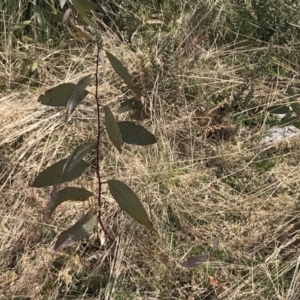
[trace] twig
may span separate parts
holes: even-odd
[[[97,133],[96,156],[97,162],[96,166],[96,170],[98,182],[98,204],[99,208],[98,215],[98,220],[104,232],[109,238],[112,242],[114,239],[106,229],[102,221],[101,216],[101,201],[102,185],[101,178],[99,161],[100,159],[100,150],[99,152],[101,137],[101,123],[100,112],[99,93],[98,89],[99,79],[98,75],[99,63],[99,54],[101,50],[101,48],[99,45],[99,41],[97,41],[97,50],[96,69],[96,73],[95,77],[96,81],[96,90],[95,95],[97,110],[97,120],[98,124]]]

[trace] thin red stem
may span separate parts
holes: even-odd
[[[99,102],[99,93],[98,89],[99,79],[98,75],[99,63],[99,56],[101,49],[98,42],[97,43],[97,50],[96,69],[96,73],[95,77],[96,83],[96,90],[95,95],[97,110],[97,119],[98,125],[97,134],[96,153],[97,165],[96,170],[98,182],[98,204],[99,208],[98,213],[98,220],[104,232],[109,238],[112,242],[114,239],[106,229],[102,221],[101,216],[101,206],[102,202],[101,199],[102,187],[100,165],[99,163],[100,159],[100,153],[101,131],[101,124],[100,107],[102,106]]]

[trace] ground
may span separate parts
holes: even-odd
[[[96,198],[84,203],[67,202],[59,206],[48,223],[43,220],[43,211],[52,192],[50,188],[34,189],[31,184],[37,174],[51,164],[67,156],[81,143],[95,140],[97,132],[97,120],[95,100],[95,79],[87,89],[91,92],[77,108],[70,122],[65,124],[65,109],[42,106],[37,100],[45,91],[63,82],[76,82],[85,75],[95,72],[96,45],[81,38],[68,36],[48,47],[38,45],[38,77],[22,82],[18,80],[28,54],[14,50],[3,52],[0,69],[8,81],[1,81],[0,108],[0,189],[1,193],[0,282],[0,299],[246,299],[281,299],[296,300],[300,298],[300,212],[299,141],[262,145],[260,140],[266,129],[279,122],[264,110],[270,105],[286,101],[286,87],[291,84],[298,93],[296,55],[292,56],[298,44],[276,46],[271,42],[247,43],[216,35],[213,43],[209,35],[192,34],[191,25],[185,27],[184,18],[191,18],[193,10],[166,32],[147,41],[143,33],[136,36],[137,44],[121,43],[117,35],[103,30],[102,35],[104,48],[110,51],[126,66],[145,96],[151,113],[149,119],[137,121],[156,136],[157,144],[145,147],[125,145],[121,155],[103,133],[100,162],[102,177],[122,180],[138,194],[158,233],[150,232],[123,213],[104,185],[102,193],[103,202],[101,209],[104,224],[116,240],[112,243],[99,227],[89,238],[61,252],[54,252],[53,247],[59,233],[73,224],[90,208],[98,206]],[[102,106],[107,103],[118,120],[129,120],[128,114],[117,114],[120,102],[130,94],[106,59],[106,66],[99,65],[99,93]],[[97,192],[97,179],[92,162],[90,168],[72,184]],[[185,268],[180,264],[190,257],[202,253],[209,254],[208,261],[194,268]],[[86,159],[93,162],[95,152]]]

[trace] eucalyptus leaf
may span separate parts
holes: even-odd
[[[72,2],[74,6],[78,12],[80,16],[84,18],[88,16],[88,15],[87,11],[92,10],[97,10],[99,9],[99,5],[93,2],[85,0],[72,0]]]
[[[57,206],[66,201],[84,201],[88,199],[89,197],[93,196],[93,193],[87,190],[82,188],[72,187],[68,187],[59,191],[53,196],[51,198],[49,202],[47,203],[44,214],[44,219],[47,220],[49,219],[55,210]]]
[[[90,143],[86,143],[77,147],[70,156],[67,160],[64,166],[62,174],[62,177],[73,169],[84,157],[88,152],[90,149],[92,145]]]
[[[107,51],[105,51],[108,58],[114,70],[121,78],[126,84],[128,87],[130,89],[139,96],[142,94],[140,92],[134,84],[132,78],[132,77],[129,73],[126,67],[124,67],[120,60],[117,59],[114,55]]]
[[[183,267],[188,268],[192,268],[200,265],[208,261],[209,256],[206,254],[198,254],[200,255],[196,255],[189,258],[181,264]]]
[[[66,108],[67,113],[66,116],[66,121],[68,122],[70,119],[71,115],[74,111],[78,104],[84,99],[83,96],[85,92],[85,88],[90,84],[92,75],[88,75],[79,80],[79,81],[75,86],[73,90],[72,94],[67,103]]]
[[[128,87],[133,86],[132,76],[129,73],[126,67],[124,67],[120,60],[117,59],[114,55],[107,51],[106,50],[106,54],[112,66],[115,71],[124,81],[128,86]]]
[[[97,213],[95,212],[89,212],[82,217],[72,226],[60,234],[56,242],[54,247],[54,251],[60,251],[67,247],[71,246],[77,242],[82,240],[86,238],[90,235],[92,234],[94,229],[97,224]]]
[[[285,126],[295,124],[293,123],[299,120],[299,117],[287,116],[285,116],[282,120],[281,118],[280,125]]]
[[[88,35],[85,30],[84,30],[82,26],[88,26],[90,25],[88,20],[89,19],[80,15],[76,18],[76,20],[77,24],[81,26],[76,26],[75,23],[73,28],[76,28],[81,30],[79,31],[83,33],[80,35],[83,35],[88,36]],[[83,29],[80,29],[81,28]]]
[[[46,30],[46,24],[43,12],[40,7],[39,5],[35,5],[33,6],[35,17],[36,15],[36,18],[41,29],[44,31]]]
[[[108,180],[107,182],[109,186],[109,190],[113,197],[122,209],[131,216],[134,220],[148,228],[148,229],[153,230],[153,224],[150,220],[141,202],[137,196],[129,186],[122,182],[118,180]]]
[[[268,106],[267,111],[274,114],[286,114],[290,111],[289,107],[288,107],[284,105],[275,105],[273,106],[269,107]]]
[[[82,4],[82,5],[85,9],[86,10],[98,10],[100,6],[98,4],[91,1],[85,0],[80,0]]]
[[[299,118],[293,122],[293,124],[296,128],[300,129],[300,122]]]
[[[137,99],[133,98],[129,98],[131,99],[127,99],[121,103],[120,107],[118,109],[118,113],[124,113],[129,111],[132,110],[142,109],[143,107],[143,105],[141,101]]]
[[[38,187],[36,188],[51,186],[59,184],[66,182],[71,181],[81,176],[89,165],[86,161],[82,160],[69,172],[62,176],[64,166],[68,159],[64,159],[50,166],[40,173],[38,175],[35,179],[32,185],[32,187]]]
[[[64,17],[64,13],[50,13],[46,15],[46,19],[51,22],[58,23],[62,23],[63,17]]]
[[[109,137],[112,142],[117,149],[120,153],[122,152],[122,148],[123,142],[121,138],[121,134],[117,123],[109,107],[107,106],[104,107],[105,118],[104,123],[105,121],[106,130]]]
[[[88,15],[84,6],[84,2],[86,1],[78,0],[72,0],[72,2],[75,8],[79,14],[80,15],[83,17],[87,17]]]
[[[300,115],[300,103],[298,101],[297,97],[295,93],[291,87],[288,87],[287,92],[289,96],[289,100],[292,108],[294,112],[298,115]]]
[[[26,26],[31,24],[31,20],[27,20],[17,23],[14,25],[12,27],[13,30],[20,29],[22,29]]]
[[[144,109],[138,109],[133,112],[130,117],[131,119],[139,121],[143,121],[150,118],[150,116],[148,112],[143,108]]]
[[[64,83],[47,90],[44,94],[40,95],[38,102],[45,105],[52,106],[66,106],[69,99],[72,95],[75,85],[74,83]],[[86,89],[81,96],[82,100],[85,98],[88,93]]]
[[[121,137],[124,142],[129,144],[133,144],[143,146],[150,145],[156,143],[156,139],[155,136],[142,126],[128,121],[119,121],[118,124],[121,133]]]

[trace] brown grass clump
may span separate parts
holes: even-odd
[[[243,46],[232,51],[225,47],[197,46],[190,55],[182,49],[176,54],[173,71],[152,82],[152,66],[141,75],[145,89],[150,86],[149,99],[154,106],[151,119],[143,124],[159,138],[157,145],[145,148],[126,146],[122,155],[118,154],[108,142],[104,139],[100,164],[105,177],[120,179],[132,187],[141,198],[159,233],[156,237],[133,222],[118,206],[107,191],[103,191],[102,218],[109,231],[117,237],[112,244],[100,230],[89,239],[59,254],[52,250],[57,234],[75,222],[90,205],[96,205],[92,200],[84,206],[72,203],[61,204],[54,214],[51,223],[47,224],[42,220],[42,212],[49,197],[50,189],[33,190],[30,185],[36,174],[48,165],[65,157],[81,142],[94,139],[96,135],[96,114],[93,96],[89,95],[78,108],[68,126],[64,122],[64,110],[42,107],[37,101],[39,95],[49,88],[65,81],[75,82],[85,74],[95,70],[95,47],[79,45],[68,50],[56,49],[40,49],[41,63],[38,87],[23,86],[2,92],[0,100],[0,188],[1,194],[0,293],[4,299],[241,299],[280,299],[297,300],[300,296],[300,254],[299,157],[297,140],[288,145],[261,146],[258,139],[264,128],[257,124],[251,128],[228,117],[228,111],[234,108],[241,114],[247,111],[247,107],[236,108],[237,88],[244,83],[243,75],[250,65],[236,64],[234,60],[242,60],[247,49]],[[101,74],[99,90],[103,103],[109,103],[115,115],[121,93],[117,77],[108,66]],[[274,102],[274,95],[283,95],[282,86],[271,86],[268,79],[253,83],[254,105],[259,109],[269,102]],[[185,269],[179,264],[190,255],[208,252],[221,229],[222,233],[218,248],[208,263],[193,269]],[[104,41],[130,70],[142,72],[136,54],[124,46],[116,46],[110,37]],[[92,169],[76,181],[76,185],[97,191],[95,175]],[[179,59],[187,54],[190,61],[200,48],[201,53],[193,64]],[[144,59],[155,65],[152,54],[146,53]],[[178,89],[174,97],[174,81]],[[91,92],[95,87],[89,86]]]

